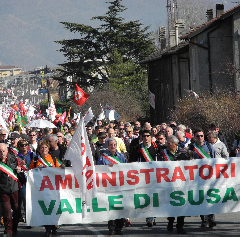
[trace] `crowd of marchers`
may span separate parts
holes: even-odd
[[[196,159],[219,158],[224,158],[236,156],[240,156],[240,139],[235,140],[233,146],[229,149],[225,138],[219,129],[219,125],[214,123],[210,125],[208,131],[204,131],[200,128],[193,131],[182,124],[178,125],[175,122],[165,123],[153,126],[149,123],[142,124],[138,121],[134,122],[124,122],[122,121],[105,123],[99,119],[94,127],[90,123],[85,126],[94,161],[96,165],[107,165],[112,166],[121,163],[137,162],[189,160]],[[71,162],[63,158],[74,134],[77,124],[66,123],[64,126],[57,124],[57,128],[51,129],[26,128],[22,130],[17,126],[11,128],[11,133],[0,127],[0,198],[1,205],[0,210],[1,224],[5,227],[4,232],[4,236],[8,236],[17,235],[18,222],[24,222],[26,218],[26,187],[27,177],[25,172],[33,168],[60,167],[58,168],[71,167]],[[115,220],[108,220],[109,235],[121,235],[123,226],[130,226],[131,222],[127,217]],[[214,214],[208,215],[201,215],[201,227],[215,227],[216,223]],[[178,216],[176,223],[177,234],[187,234],[184,228],[184,216]],[[45,236],[51,236],[57,233],[58,226],[45,225]],[[168,217],[167,231],[173,232],[175,217]],[[146,217],[146,224],[149,228],[156,224],[155,217]],[[26,226],[26,228],[31,228],[31,226]]]

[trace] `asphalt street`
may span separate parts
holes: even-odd
[[[240,213],[234,213],[220,214],[216,215],[217,226],[213,228],[200,228],[200,216],[192,217],[185,217],[185,225],[184,227],[187,232],[187,235],[212,236],[218,236],[222,235],[229,236],[240,236]],[[173,232],[168,232],[166,228],[167,226],[167,218],[156,218],[157,225],[150,228],[146,226],[146,223],[144,218],[139,219],[134,218],[130,219],[132,225],[129,227],[123,227],[123,235],[134,236],[173,236],[175,235],[182,236],[178,234],[177,235],[175,225]],[[59,227],[56,237],[59,236],[63,237],[66,236],[78,236],[101,235],[108,235],[107,222],[100,222],[98,223],[93,223],[81,225],[64,225]],[[40,236],[44,236],[45,231],[44,227],[34,227],[31,229],[26,229],[26,224],[20,222],[18,230],[18,236],[32,236],[36,237]],[[5,228],[1,226],[0,229],[0,234],[2,234]]]

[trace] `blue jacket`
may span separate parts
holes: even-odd
[[[100,156],[98,160],[97,165],[106,165],[110,163],[112,163],[112,162],[105,158],[101,155]],[[124,155],[121,153],[116,152],[116,154],[114,156],[116,157],[124,163],[127,163],[127,161]],[[112,154],[108,151],[104,153],[108,154],[106,155],[110,155]]]

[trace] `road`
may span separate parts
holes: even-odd
[[[195,235],[214,236],[225,235],[227,236],[240,235],[240,226],[239,221],[240,213],[229,213],[225,214],[220,214],[216,215],[217,226],[211,229],[209,228],[200,228],[200,216],[196,217],[185,217],[185,225],[184,227],[187,232],[187,235]],[[135,219],[134,218],[130,219],[132,223],[131,227],[123,227],[123,235],[134,236],[166,236],[164,235],[172,236],[176,235],[180,236],[176,232],[175,225],[173,232],[168,232],[166,228],[167,226],[167,218],[157,218],[157,225],[150,228],[146,226],[145,219]],[[95,223],[80,225],[71,225],[61,226],[58,230],[58,234],[53,236],[62,236],[60,237],[69,236],[78,236],[101,235],[108,235],[107,222],[101,222],[99,223]],[[36,237],[40,236],[44,236],[45,231],[44,227],[35,227],[31,229],[26,229],[25,223],[20,223],[18,230],[19,232],[17,236],[32,236]],[[0,234],[3,234],[4,227],[0,227]]]

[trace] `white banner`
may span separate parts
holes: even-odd
[[[91,204],[87,207],[88,211],[85,217],[82,219],[82,206],[78,183],[71,168],[59,169],[61,168],[47,168],[40,170],[32,170],[28,172],[27,193],[27,223],[32,226],[66,224],[85,223],[105,221],[123,217],[136,218],[150,217],[191,216],[235,212],[240,211],[240,204],[239,200],[240,194],[240,159],[236,158],[231,158],[227,160],[223,159],[209,159],[186,161],[169,161],[151,162],[119,164],[112,167],[104,166],[96,166],[96,170],[97,198],[92,199]]]

